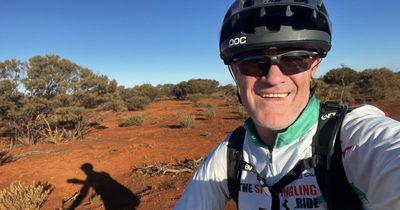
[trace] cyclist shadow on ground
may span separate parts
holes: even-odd
[[[88,177],[84,180],[77,179],[75,178],[66,180],[69,183],[78,184],[82,185],[79,193],[72,204],[68,209],[72,210],[81,204],[83,200],[87,195],[90,188],[93,187],[97,195],[100,195],[106,210],[123,209],[131,209],[135,210],[138,206],[140,202],[139,197],[134,194],[127,188],[112,178],[108,173],[104,172],[97,172],[93,170],[92,164],[88,163],[84,163],[80,167]]]

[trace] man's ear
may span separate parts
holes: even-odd
[[[311,77],[314,77],[315,74],[318,69],[319,65],[321,61],[321,58],[317,58],[312,65],[312,67],[310,71],[311,75]]]

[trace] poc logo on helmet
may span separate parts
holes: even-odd
[[[247,40],[248,39],[244,36],[240,37],[237,37],[229,40],[229,47],[236,46],[236,45],[245,44]]]

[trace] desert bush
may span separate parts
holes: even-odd
[[[359,76],[358,72],[353,69],[350,68],[343,65],[341,66],[343,67],[339,68],[333,69],[327,72],[323,77],[323,81],[328,84],[334,84],[342,86],[347,86],[353,83],[354,83],[358,82],[359,78]]]
[[[241,106],[241,105],[238,98],[237,92],[237,88],[233,86],[225,86],[224,89],[224,97],[230,107],[231,106],[235,107],[237,106]]]
[[[232,90],[236,90],[236,86],[232,84],[228,84],[226,85],[222,85],[218,87],[219,91],[224,92]]]
[[[198,94],[198,93],[202,94],[206,94],[209,95],[216,92],[218,90],[219,82],[215,80],[205,79],[192,79],[186,82],[189,88],[189,93],[194,94]]]
[[[98,116],[94,113],[88,111],[81,107],[60,107],[54,111],[53,115],[46,116],[42,114],[38,115],[36,122],[38,125],[36,129],[40,135],[37,141],[42,141],[54,143],[61,143],[61,142],[79,139],[82,139],[89,129],[100,120]],[[27,139],[22,138],[25,142]]]
[[[190,90],[190,88],[187,82],[180,82],[172,88],[172,92],[176,99],[181,100],[182,100],[186,99]]]
[[[182,128],[186,128],[191,127],[195,124],[195,117],[194,115],[180,114],[178,116],[179,124]]]
[[[396,74],[389,69],[385,68],[378,68],[376,69],[366,69],[360,73],[360,80],[357,82],[356,87],[359,93],[363,95],[368,97],[369,99],[374,101],[382,99],[390,96],[393,94],[393,90],[399,87],[400,79],[396,75]]]
[[[209,108],[207,109],[205,109],[204,112],[204,116],[208,119],[210,120],[215,118],[216,116],[216,112],[213,110]]]
[[[52,186],[48,184],[35,183],[28,185],[18,182],[13,184],[7,188],[0,191],[0,209],[14,209],[23,210],[27,209],[32,210],[40,209],[46,201],[52,190]]]
[[[111,110],[115,112],[120,112],[128,110],[127,106],[124,101],[120,99],[115,99],[117,100],[111,100],[107,102],[106,102],[101,106],[102,110]]]
[[[147,96],[150,100],[151,102],[155,100],[160,94],[160,90],[156,87],[155,87],[150,84],[142,84],[144,85],[136,86],[133,89],[136,91],[137,95],[142,96]]]
[[[38,116],[41,115],[47,116],[54,111],[49,100],[44,98],[34,97],[24,98],[21,106],[15,109],[8,111],[4,117],[3,115],[3,120],[7,122],[8,129],[14,131],[17,142],[28,144],[35,144],[39,142],[41,138],[41,132],[46,126],[42,120],[38,120]]]
[[[96,114],[90,112],[86,110],[81,107],[63,107],[55,110],[55,123],[50,127],[60,128],[62,131],[62,138],[65,140],[69,140],[82,139],[83,137],[91,127],[90,125],[98,121],[100,118],[93,116]]]
[[[350,105],[354,104],[355,100],[353,96],[353,91],[352,89],[353,85],[345,86],[340,85],[336,84],[328,84],[323,81],[325,80],[320,79],[316,79],[315,82],[316,87],[316,91],[315,93],[318,99],[322,101],[322,102],[331,101],[336,101],[341,103],[345,103]]]
[[[174,97],[174,95],[172,91],[172,90],[175,85],[173,84],[165,84],[161,85],[158,85],[157,88],[159,89],[160,93],[160,97],[166,98],[170,98]]]
[[[133,114],[135,115],[130,115],[125,118],[123,122],[118,125],[121,127],[138,126],[142,125],[144,121],[145,115],[146,114]]]
[[[150,102],[154,101],[157,97],[159,97],[161,92],[160,91],[159,87],[155,87],[150,84],[143,84],[143,85],[132,87],[134,88],[126,88],[121,91],[121,96],[124,101],[127,101],[134,97],[147,97],[150,101]]]
[[[129,111],[132,111],[143,110],[145,106],[149,104],[151,101],[149,97],[147,96],[133,96],[125,101],[126,104]]]
[[[81,106],[85,108],[90,109],[95,108],[102,104],[104,101],[102,97],[100,97],[95,93],[83,92],[85,93],[78,93],[74,95],[75,104],[78,106]]]

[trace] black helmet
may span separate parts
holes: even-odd
[[[220,56],[228,66],[236,55],[247,51],[274,47],[279,48],[308,48],[316,50],[321,57],[325,57],[331,46],[331,24],[326,10],[322,0],[235,0],[226,13],[223,23],[220,36]]]

